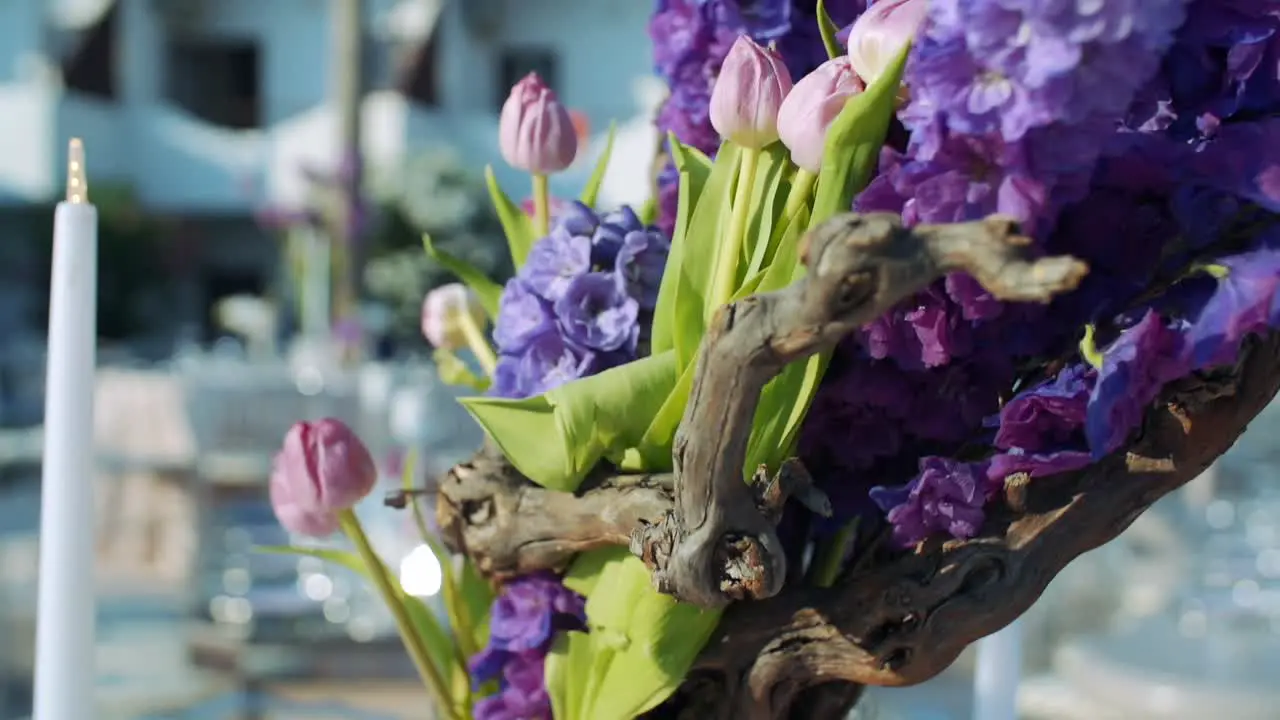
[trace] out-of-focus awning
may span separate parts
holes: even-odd
[[[442,12],[445,0],[398,0],[391,8],[376,19],[375,26],[378,33],[384,37],[410,42],[427,40],[431,35]]]
[[[48,0],[47,11],[50,24],[60,30],[80,31],[89,29],[98,23],[118,0]]]

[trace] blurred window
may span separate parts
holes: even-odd
[[[559,56],[553,49],[540,47],[511,47],[503,50],[499,57],[495,90],[495,109],[500,110],[509,94],[511,87],[530,72],[536,72],[547,86],[558,93],[563,93],[559,85]]]
[[[218,38],[182,38],[172,40],[168,47],[166,69],[167,73],[166,94],[168,99],[193,114],[213,124],[236,129],[252,129],[262,127],[262,62],[259,44],[255,40]]]
[[[61,65],[65,85],[69,90],[104,99],[115,100],[117,91],[116,74],[116,39],[119,13],[118,5],[113,4],[95,23],[78,33],[73,46],[63,55]]]
[[[365,66],[366,90],[371,91],[395,90],[415,104],[431,107],[438,105],[438,52],[437,33],[433,32],[429,37],[419,40],[397,39],[370,35],[365,41]]]

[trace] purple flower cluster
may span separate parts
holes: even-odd
[[[549,235],[535,243],[523,267],[504,289],[493,335],[500,353],[491,394],[512,398],[535,396],[570,381],[634,360],[656,301],[662,272],[671,243],[659,230],[644,226],[629,208],[599,216],[577,201],[562,209]]]
[[[1220,239],[1247,203],[1280,212],[1280,122],[1268,117],[1280,108],[1280,5],[1271,0],[1046,3],[1029,0],[937,0],[907,69],[912,102],[899,115],[912,134],[909,143],[884,149],[878,175],[857,200],[855,209],[899,211],[909,223],[963,221],[998,212],[1018,217],[1043,251],[1073,254],[1089,262],[1091,272],[1079,289],[1046,308],[1000,304],[966,275],[952,275],[866,327],[834,359],[802,432],[801,451],[845,516],[866,511],[865,493],[875,479],[914,474],[908,485],[871,492],[905,545],[937,533],[965,536],[1009,475],[1022,472],[1034,477],[1078,469],[1123,445],[1165,383],[1199,369],[1233,362],[1245,335],[1280,325],[1280,257],[1268,235],[1256,240],[1249,251],[1218,260],[1220,280],[1202,272],[1134,312],[1132,304],[1156,278],[1184,273],[1193,253]],[[1105,341],[1101,367],[1072,363],[1039,384],[1012,394],[1018,368],[1069,352],[1085,324],[1094,324]],[[976,367],[985,381],[971,382],[963,390],[970,407],[987,409],[985,420],[955,412],[954,394],[923,408],[920,394]],[[961,451],[974,458],[976,442],[990,446],[989,456],[974,463],[945,459]],[[952,424],[948,433],[924,431],[942,416]]]
[[[682,142],[713,156],[721,143],[710,123],[709,114],[710,94],[721,65],[736,38],[744,33],[762,45],[774,41],[794,78],[802,77],[826,59],[816,20],[816,3],[808,0],[658,0],[650,25],[650,34],[654,43],[656,72],[669,84],[670,94],[659,113],[656,124],[664,136],[671,131]],[[674,225],[677,197],[677,175],[673,165],[667,163],[658,177],[660,208],[658,225],[669,233]],[[865,0],[828,0],[827,10],[839,24],[848,23],[865,8]]]
[[[548,574],[538,574],[519,578],[507,584],[493,602],[490,617],[490,638],[488,646],[471,659],[471,673],[477,684],[498,680],[501,691],[478,702],[475,708],[475,720],[550,720],[552,711],[549,697],[545,688],[544,667],[546,655],[556,632],[585,629],[584,598],[564,587],[556,577]]]

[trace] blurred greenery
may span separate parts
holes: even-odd
[[[457,281],[453,275],[423,252],[422,233],[429,233],[435,246],[468,262],[502,284],[514,273],[500,224],[492,208],[481,177],[462,165],[449,150],[428,150],[411,157],[398,167],[372,168],[365,186],[376,212],[367,240],[368,248],[364,279],[369,298],[385,304],[392,312],[391,336],[403,347],[426,347],[420,331],[420,310],[425,293],[440,285]]]
[[[121,340],[147,333],[154,320],[150,311],[170,288],[164,226],[159,219],[144,212],[131,186],[104,182],[94,185],[92,200],[98,211],[99,221],[98,334],[106,340]],[[38,277],[31,279],[39,295],[47,298],[52,256],[52,240],[38,243]],[[53,207],[39,209],[38,238],[53,238]],[[48,323],[48,303],[36,303],[32,320],[39,328]]]

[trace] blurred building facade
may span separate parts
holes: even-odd
[[[167,271],[182,277],[184,291],[163,309],[172,315],[198,317],[218,295],[260,291],[278,256],[276,246],[252,219],[259,208],[297,206],[307,193],[300,167],[334,167],[340,155],[331,96],[332,58],[331,0],[6,0],[0,3],[0,230],[7,238],[34,237],[46,244],[48,206],[62,193],[67,138],[82,137],[88,150],[91,187],[124,187],[146,216],[165,218],[163,234],[169,235]],[[365,102],[363,108],[363,149],[368,163],[391,162],[416,148],[448,145],[468,164],[494,163],[502,181],[519,182],[502,167],[496,148],[497,111],[511,83],[535,69],[598,129],[636,113],[632,79],[649,73],[648,3],[623,0],[366,0]],[[0,258],[0,334],[41,297],[20,297],[24,280],[40,270],[26,243],[4,242]],[[581,182],[584,169],[562,178],[568,188]]]

